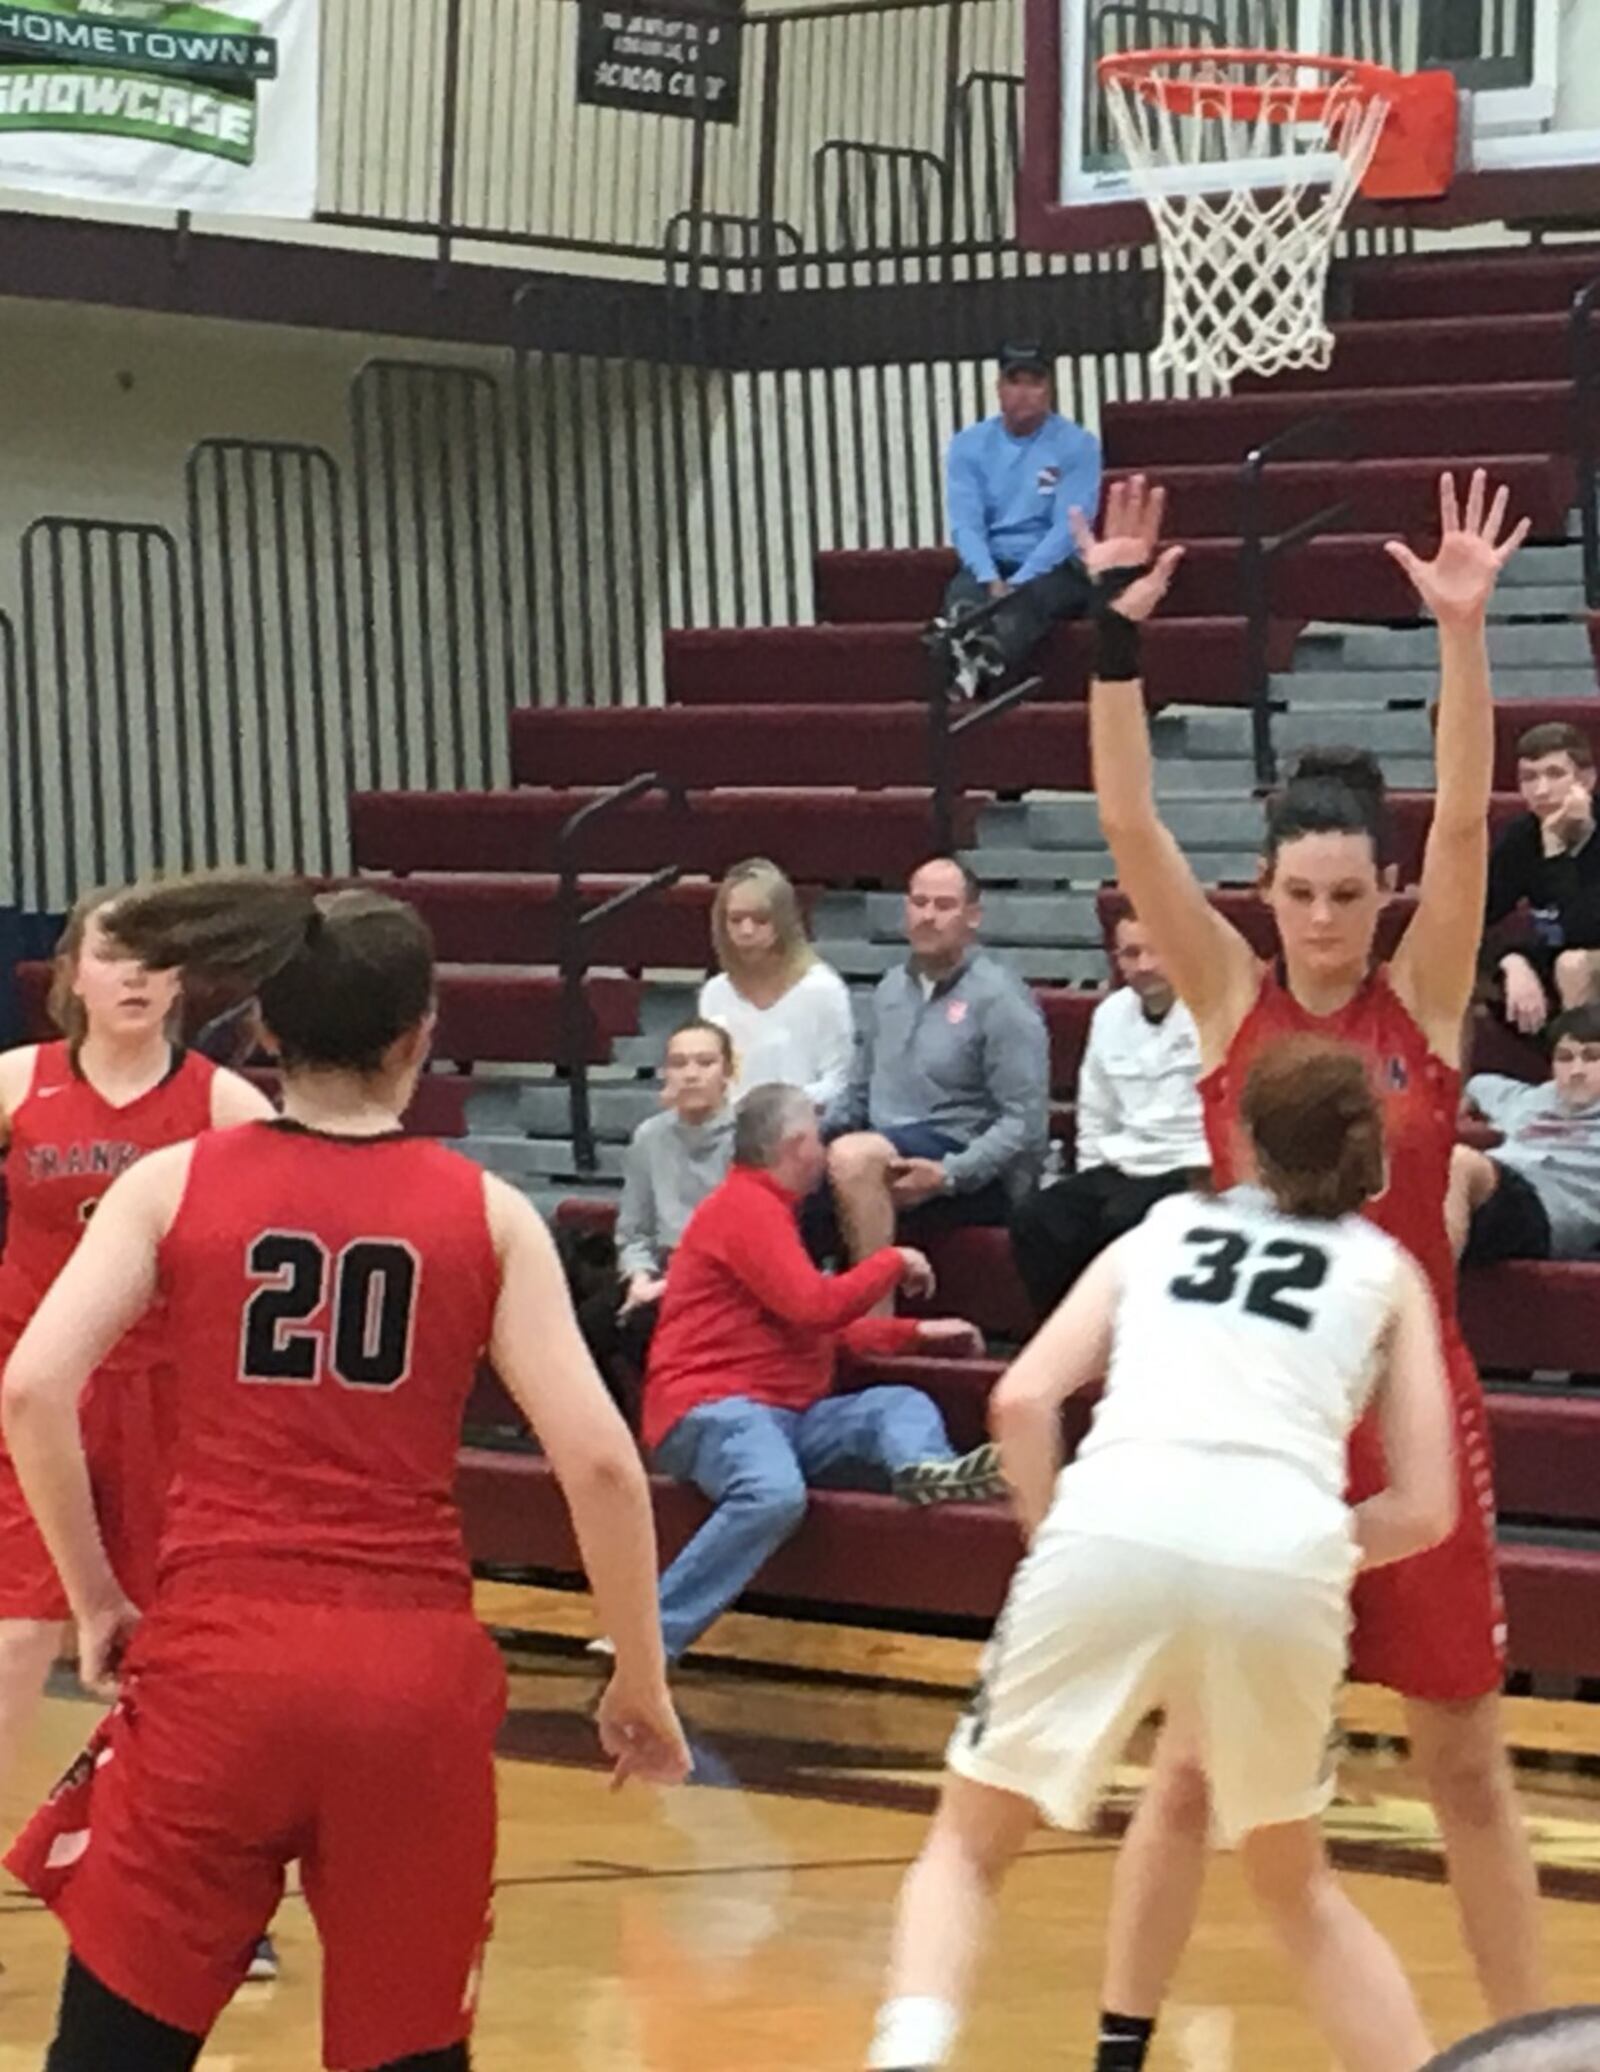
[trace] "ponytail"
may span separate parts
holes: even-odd
[[[309,945],[321,925],[316,896],[305,880],[228,870],[138,886],[120,896],[102,916],[102,925],[131,958],[154,970],[180,968],[199,977],[238,984],[242,991],[252,991]]]
[[[129,955],[153,969],[177,968],[257,994],[261,1018],[286,1070],[304,1066],[369,1073],[377,1070],[390,1046],[427,1017],[433,999],[433,947],[430,932],[413,907],[360,887],[319,895],[303,880],[242,872],[217,872],[134,888],[103,912],[102,926]]]
[[[1260,1181],[1285,1215],[1331,1221],[1353,1212],[1384,1189],[1386,1168],[1382,1114],[1364,1059],[1354,1049],[1314,1036],[1291,1036],[1264,1048],[1250,1068],[1241,1100],[1241,1117],[1253,1144]]]

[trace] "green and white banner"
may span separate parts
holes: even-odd
[[[100,202],[300,218],[314,213],[317,181],[318,0],[226,0],[224,7],[163,0],[0,0],[0,185]]]

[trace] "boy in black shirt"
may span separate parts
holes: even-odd
[[[1595,841],[1595,760],[1589,739],[1575,727],[1553,722],[1530,728],[1517,743],[1519,787],[1529,811],[1508,825],[1497,839],[1490,857],[1485,927],[1492,930],[1525,903],[1530,913],[1524,938],[1497,958],[1507,1021],[1527,1035],[1538,1034],[1553,1012],[1584,1005],[1600,996],[1600,841]]]

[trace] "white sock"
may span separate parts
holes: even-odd
[[[947,2062],[954,2044],[958,2022],[956,2009],[949,2003],[935,1998],[906,1996],[890,2000],[881,2007],[867,2063],[871,2072],[922,2072],[922,2068],[941,2066]]]

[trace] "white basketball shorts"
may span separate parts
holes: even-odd
[[[1229,1846],[1253,1829],[1313,1817],[1326,1807],[1334,1788],[1330,1738],[1349,1631],[1348,1592],[1336,1583],[1273,1570],[1225,1565],[1130,1540],[1066,1529],[1051,1519],[1018,1569],[985,1656],[980,1687],[950,1742],[946,1760],[963,1777],[1031,1799],[1049,1821],[1064,1828],[1091,1825],[1099,1796],[1133,1729],[1156,1706],[1198,1729],[1211,1784],[1216,1837]]]

